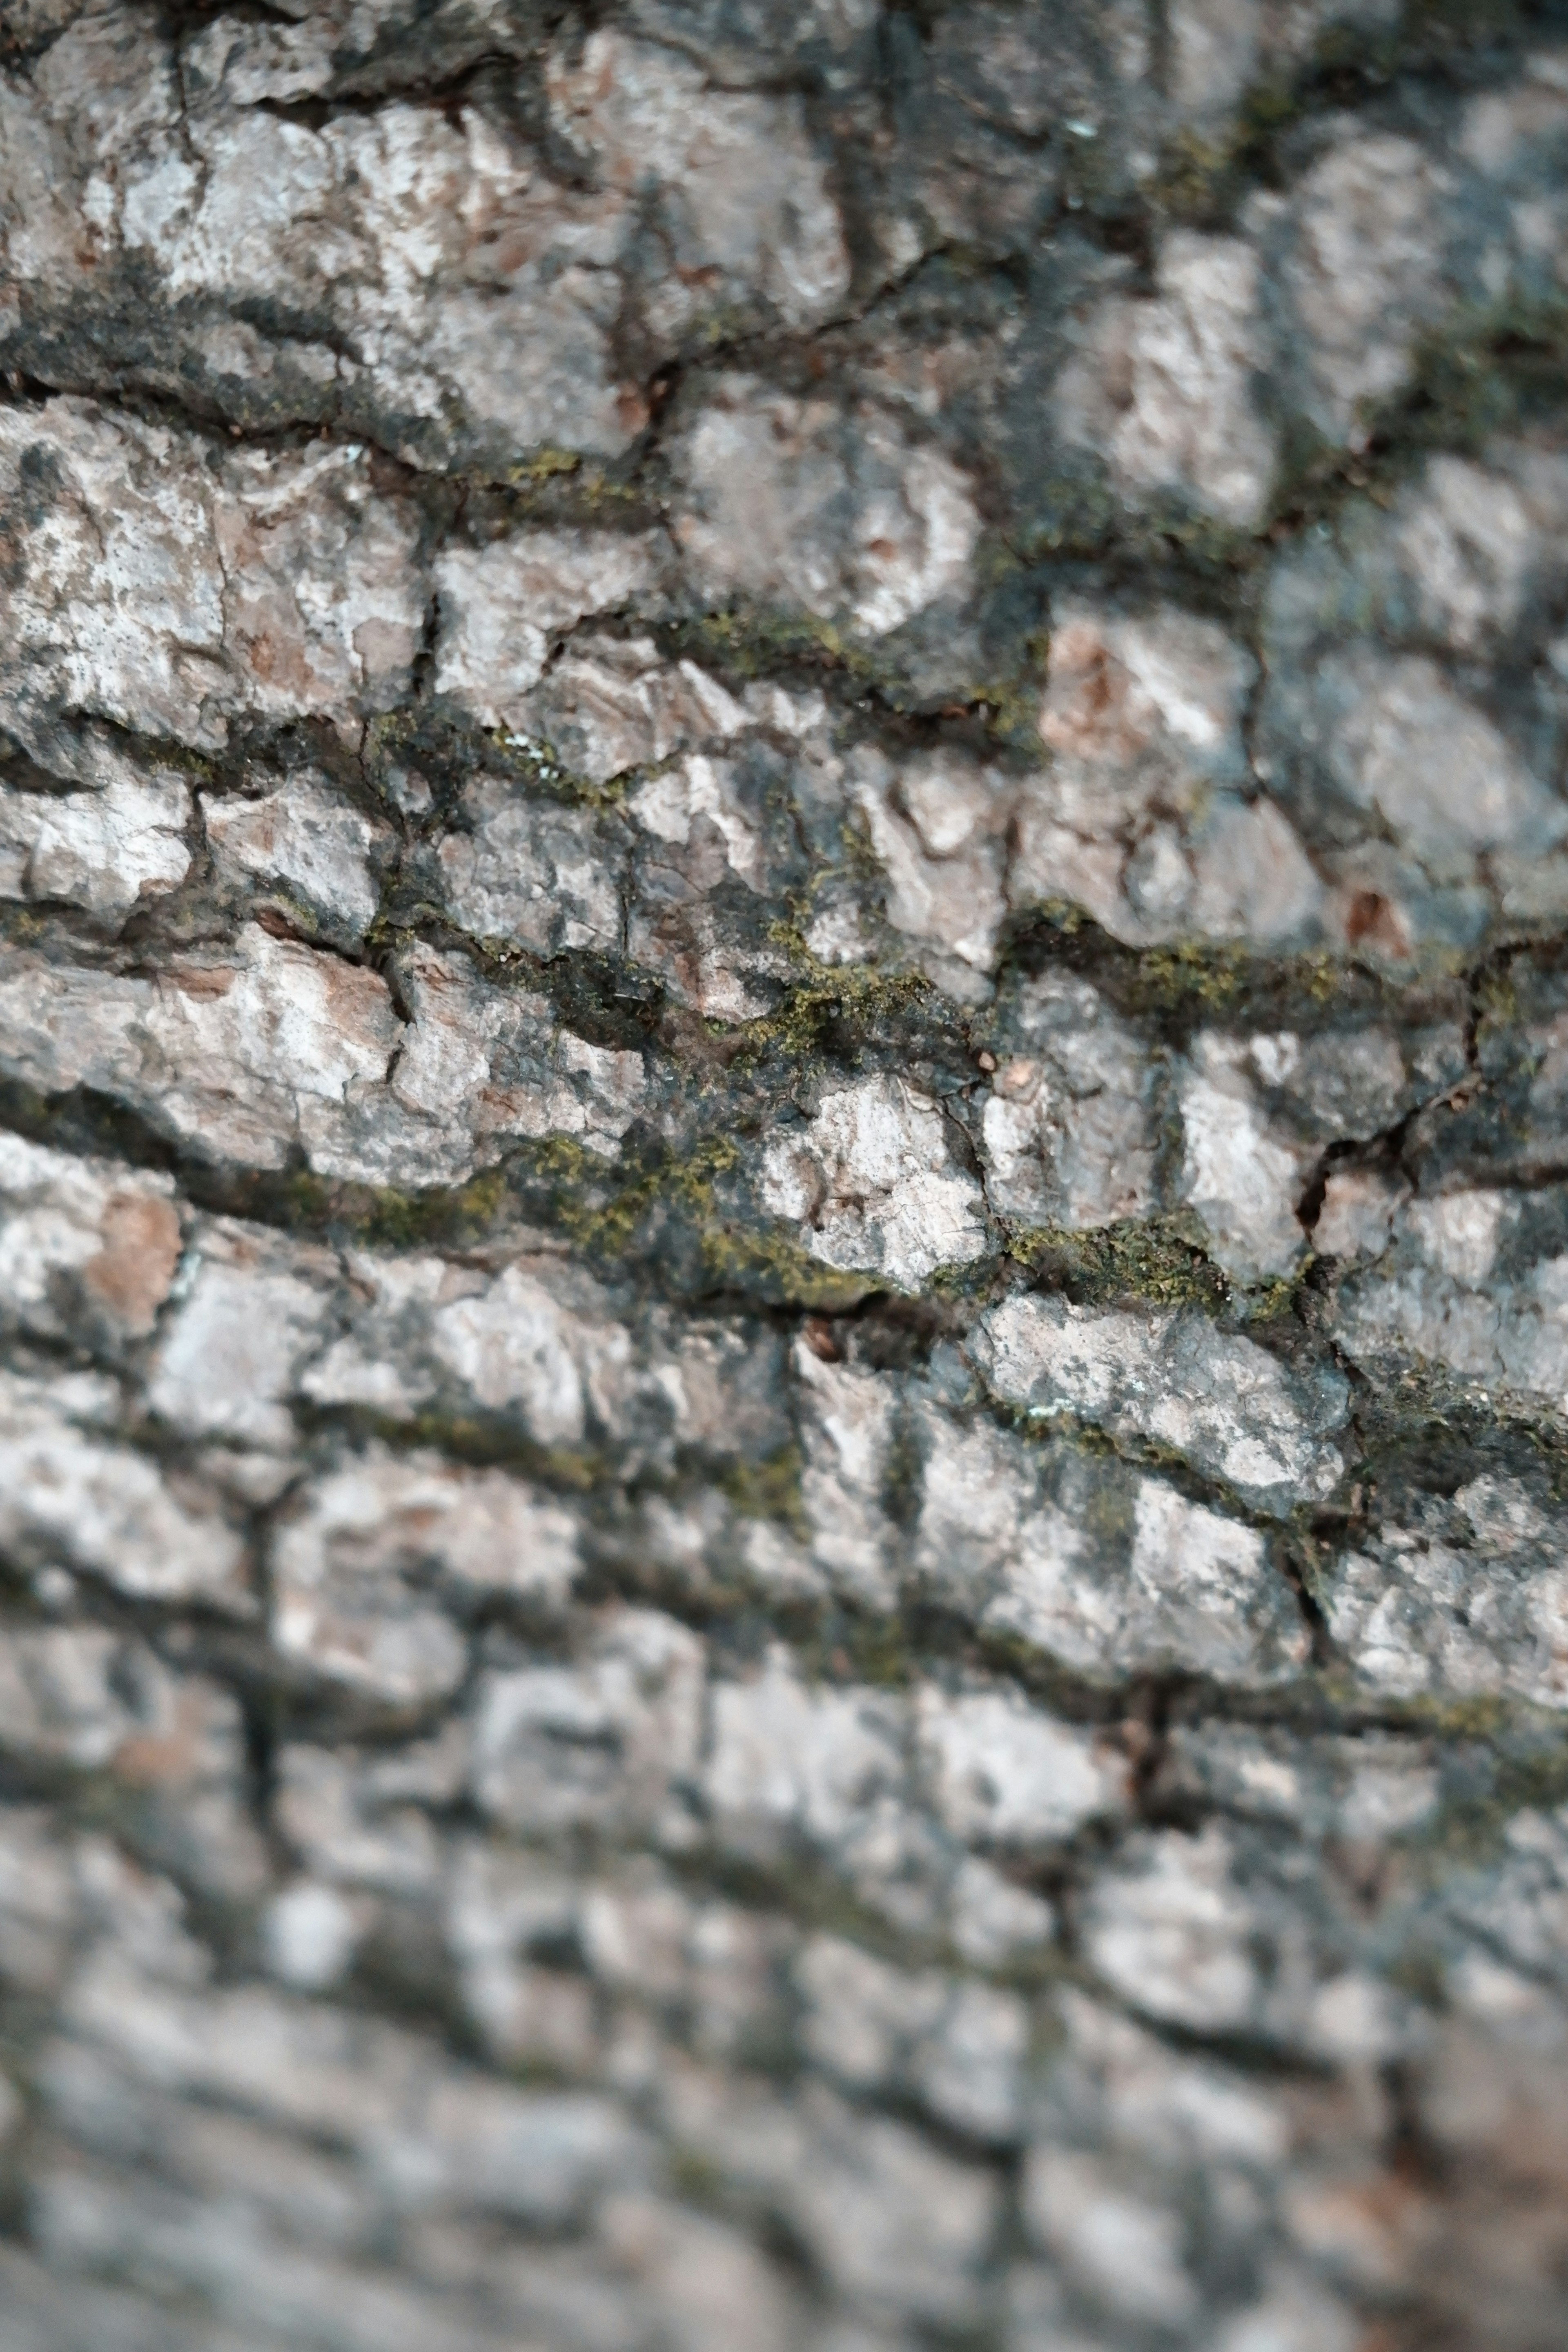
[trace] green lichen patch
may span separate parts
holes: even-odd
[[[547,1188],[553,1220],[586,1253],[602,1258],[625,1255],[647,1221],[659,1211],[676,1208],[700,1215],[710,1206],[715,1178],[738,1163],[738,1148],[729,1137],[711,1137],[686,1156],[663,1158],[627,1177],[573,1139],[552,1136],[520,1157],[519,1166]]]
[[[689,1295],[738,1294],[762,1303],[834,1310],[858,1303],[876,1285],[865,1276],[845,1275],[819,1264],[780,1230],[758,1219],[743,1192],[733,1184],[742,1155],[732,1136],[709,1136],[687,1153],[659,1157],[630,1175],[612,1168],[568,1138],[552,1138],[522,1152],[512,1165],[511,1181],[590,1259],[605,1265],[656,1267],[661,1286]]]
[[[1501,1467],[1536,1475],[1559,1502],[1568,1502],[1568,1419],[1543,1400],[1494,1384],[1468,1381],[1442,1365],[1392,1356],[1362,1367],[1367,1377],[1356,1389],[1355,1410],[1362,1460],[1359,1475],[1371,1492],[1405,1481],[1436,1493],[1448,1493],[1484,1470]]]
[[[1135,581],[1155,564],[1165,573],[1179,566],[1188,594],[1223,614],[1235,609],[1246,577],[1260,564],[1268,549],[1259,535],[1209,516],[1175,491],[1154,491],[1132,504],[1121,499],[1101,469],[1086,461],[1072,470],[1030,477],[1023,516],[1012,533],[1012,544],[1021,562],[1041,567],[1047,578],[1058,569],[1091,562],[1113,581]]]
[[[785,613],[750,604],[740,603],[673,624],[667,632],[675,649],[720,671],[748,681],[797,669],[837,672],[864,688],[892,677],[873,656],[831,623],[804,612]]]
[[[1272,959],[1237,940],[1185,940],[1139,949],[1113,938],[1077,904],[1058,898],[1040,902],[1014,921],[1002,943],[998,974],[1003,990],[1014,976],[1032,978],[1055,966],[1089,979],[1123,1015],[1153,1021],[1175,1043],[1183,1043],[1194,1028],[1217,1023],[1238,1027],[1291,1028],[1310,1034],[1342,1018],[1387,1019],[1401,1024],[1463,1016],[1469,981],[1462,966],[1421,971],[1402,982],[1348,958],[1315,951]]]
[[[552,527],[624,525],[650,511],[648,497],[637,482],[630,459],[609,465],[558,445],[543,444],[520,458],[478,459],[453,470],[452,478],[464,484],[464,520],[481,527],[499,520],[510,525],[535,523]]]
[[[708,1288],[718,1293],[733,1292],[762,1303],[831,1312],[852,1308],[881,1286],[873,1276],[840,1271],[821,1264],[785,1234],[776,1231],[757,1231],[741,1219],[716,1214],[701,1226],[698,1238],[700,1265]]]
[[[1128,1001],[1134,1010],[1205,1019],[1222,1017],[1250,1022],[1279,1007],[1300,1004],[1320,1022],[1330,1010],[1361,1008],[1375,992],[1362,971],[1345,960],[1317,952],[1270,962],[1240,941],[1180,941],[1140,950],[1129,982]]]
[[[503,1416],[450,1412],[433,1405],[405,1418],[395,1419],[355,1410],[317,1415],[321,1425],[352,1429],[361,1436],[374,1438],[395,1451],[432,1448],[470,1466],[507,1468],[567,1494],[588,1495],[605,1490],[616,1469],[610,1457],[587,1447],[542,1446]]]
[[[507,467],[505,478],[511,486],[530,488],[562,477],[577,475],[584,466],[580,453],[545,444]]]
[[[907,970],[885,971],[872,964],[826,965],[811,955],[795,924],[781,920],[769,927],[769,937],[789,955],[798,975],[790,982],[779,1008],[732,1031],[731,1066],[743,1069],[774,1059],[791,1066],[809,1063],[829,1054],[839,1062],[850,1059],[877,1035],[931,998],[931,985],[923,974]]]
[[[804,1459],[799,1446],[792,1442],[758,1462],[738,1461],[724,1466],[715,1482],[741,1517],[775,1521],[804,1541],[809,1533],[803,1503],[801,1485]]]
[[[616,807],[624,801],[628,780],[621,776],[600,783],[576,774],[549,740],[479,724],[444,697],[435,697],[412,710],[390,714],[370,722],[362,752],[363,772],[372,790],[394,810],[397,800],[391,788],[398,772],[416,766],[433,788],[435,805],[426,825],[447,823],[466,787],[477,774],[508,777],[525,792],[570,806]]]
[[[1142,1300],[1165,1307],[1196,1304],[1215,1314],[1229,1307],[1231,1296],[1227,1281],[1201,1246],[1194,1221],[1176,1215],[1123,1222],[1087,1231],[1051,1227],[1021,1228],[1009,1237],[1006,1255],[1050,1286],[1062,1288],[1079,1303],[1100,1305]]]
[[[1493,303],[1459,305],[1417,340],[1401,389],[1363,415],[1360,447],[1353,453],[1326,442],[1298,420],[1289,434],[1267,532],[1277,540],[1331,518],[1357,496],[1385,505],[1426,456],[1438,451],[1479,453],[1492,438],[1568,413],[1568,302],[1511,292]]]
[[[401,1249],[468,1247],[491,1232],[505,1214],[510,1192],[504,1171],[499,1167],[482,1172],[460,1186],[413,1190],[358,1188],[326,1184],[319,1178],[303,1173],[290,1180],[290,1191],[304,1211],[325,1228],[342,1227],[371,1245]]]

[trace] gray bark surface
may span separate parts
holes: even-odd
[[[1568,11],[1497,0],[10,0],[0,20],[0,2352],[1558,2352],[1568,2313]]]

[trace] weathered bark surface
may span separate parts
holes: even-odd
[[[1431,0],[10,0],[0,52],[0,2347],[16,2352],[1557,2352],[1568,2334],[1568,12]]]

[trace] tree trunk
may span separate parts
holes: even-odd
[[[550,0],[12,0],[0,26],[0,2295],[6,2352],[863,2352],[958,2343],[1008,2352],[1547,2352],[1568,2337],[1568,16],[1548,1],[627,0],[573,11]]]

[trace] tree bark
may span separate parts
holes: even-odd
[[[1092,5],[469,0],[15,0],[0,27],[0,2336],[26,2352],[600,2352],[974,2346],[1059,2352],[1547,2352],[1568,2330],[1568,1607],[1563,1400],[1568,1393],[1568,19],[1546,0],[1092,0]]]

